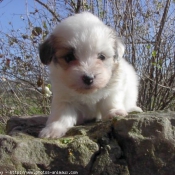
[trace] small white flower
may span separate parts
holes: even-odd
[[[46,97],[50,97],[52,94],[52,93],[48,87],[46,86],[45,85],[44,90]]]

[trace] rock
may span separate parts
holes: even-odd
[[[46,116],[37,116],[29,117],[31,116],[28,116],[24,117],[14,117],[9,120],[8,120],[6,128],[6,132],[10,135],[15,135],[21,133],[26,133],[33,136],[37,137],[39,133],[40,130],[44,127],[48,117]]]
[[[48,116],[40,116],[12,118],[7,122],[6,130],[8,135],[5,135],[3,130],[4,126],[0,128],[0,172],[17,174],[22,171],[28,173],[35,172],[35,174],[51,174],[55,173],[65,174],[100,175],[175,175],[175,112],[168,111],[170,112],[150,112],[138,114],[131,114],[124,118],[115,118],[111,120],[100,122],[93,122],[71,128],[67,133],[65,137],[58,139],[41,139],[37,137],[39,132],[45,125]]]
[[[113,126],[114,126],[114,130],[116,139],[121,147],[128,165],[129,170],[130,174],[135,175],[175,175],[175,112],[162,113],[154,112],[150,113],[145,113],[116,121]]]

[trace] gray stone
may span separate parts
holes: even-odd
[[[125,160],[127,161],[130,174],[135,175],[175,175],[175,113],[171,112],[165,113],[151,112],[149,113],[145,113],[137,115],[132,117],[119,120],[114,123],[114,130],[116,138],[124,153]]]
[[[138,114],[131,114],[124,118],[115,118],[111,120],[100,122],[93,122],[71,128],[63,138],[57,139],[42,139],[38,138],[38,133],[45,125],[48,116],[27,116],[29,117],[11,118],[7,123],[5,135],[3,130],[4,126],[0,127],[0,170],[7,174],[11,171],[16,171],[35,172],[44,171],[43,173],[51,174],[54,172],[65,174],[74,171],[73,174],[88,175],[175,175],[175,112],[168,111],[170,112],[149,112]]]

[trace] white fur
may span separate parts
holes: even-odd
[[[88,12],[86,12],[67,18],[60,23],[53,32],[53,36],[62,38],[60,42],[62,46],[74,48],[76,57],[79,64],[78,66],[74,65],[65,70],[58,64],[53,61],[49,65],[53,96],[51,109],[51,113],[46,126],[40,133],[40,137],[58,138],[64,136],[67,130],[77,124],[81,124],[86,120],[94,118],[100,118],[104,119],[118,115],[122,116],[126,116],[128,112],[135,111],[142,112],[141,108],[137,107],[136,103],[138,92],[138,82],[136,74],[132,66],[129,64],[122,58],[124,53],[124,46],[117,37],[115,37],[113,30],[105,25],[96,17]],[[89,88],[83,83],[81,78],[83,74],[94,76],[94,81],[91,87]],[[105,62],[97,59],[99,53],[103,53],[106,57]],[[113,58],[116,53],[117,59]],[[59,55],[59,50],[57,50],[57,54]]]

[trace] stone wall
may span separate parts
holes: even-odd
[[[6,131],[7,134],[4,133],[4,128],[2,125],[0,131],[2,134],[0,136],[0,173],[8,174],[13,173],[19,174],[23,173],[48,174],[68,174],[91,175],[175,175],[175,112],[168,111],[166,112],[149,112],[138,114],[131,114],[124,118],[115,118],[109,121],[88,123],[82,126],[77,126],[71,129],[67,132],[66,136],[60,139],[43,139],[37,138],[39,132],[44,126],[48,116],[38,116],[28,117],[12,118],[7,122]]]

